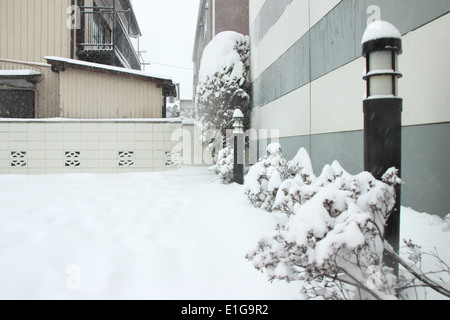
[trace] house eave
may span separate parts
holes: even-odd
[[[112,66],[95,63],[87,62],[78,60],[70,59],[59,57],[54,57],[48,56],[44,58],[52,68],[52,71],[57,72],[63,72],[69,67],[74,69],[85,70],[122,76],[136,78],[143,80],[151,81],[156,82],[163,84],[168,84],[173,85],[174,81],[169,77],[158,76],[147,72]]]

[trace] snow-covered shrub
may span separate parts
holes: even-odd
[[[317,179],[314,175],[312,164],[308,152],[303,148],[301,148],[293,159],[287,163],[290,178],[282,182],[277,193],[273,208],[274,210],[281,211],[289,215],[294,212],[294,206],[296,203],[301,204],[310,199],[317,193],[315,187],[308,187]]]
[[[194,118],[194,114],[193,109],[187,108],[181,108],[180,115],[181,118],[188,119],[192,119]]]
[[[244,113],[244,129],[247,130],[250,124],[250,113],[251,109],[250,105],[249,56],[249,37],[235,32],[227,31],[218,34],[208,45],[205,49],[201,63],[198,87],[196,97],[196,119],[202,123],[203,134],[202,137],[203,143],[208,146],[213,152],[216,148],[211,146],[216,144],[220,136],[225,137],[227,129],[232,129],[233,116],[234,110],[238,108]],[[223,141],[218,142],[222,145],[219,150],[223,147]]]
[[[166,111],[166,117],[169,118],[176,118],[180,117],[180,103],[178,102],[174,103],[171,103],[167,104]]]
[[[445,217],[444,224],[445,222],[443,230],[446,231],[450,231],[450,214],[449,214]]]
[[[383,265],[384,241],[384,230],[386,221],[395,204],[395,187],[400,181],[394,168],[388,171],[382,181],[376,180],[370,173],[364,172],[355,176],[348,173],[336,162],[325,167],[319,177],[314,176],[310,162],[302,150],[296,169],[297,173],[295,178],[287,180],[280,185],[275,205],[277,209],[288,213],[289,218],[286,223],[277,227],[276,234],[271,238],[263,238],[254,250],[246,256],[257,269],[266,273],[271,280],[302,281],[302,291],[306,298],[321,297],[327,299],[358,298],[371,298],[382,299],[395,297],[396,278],[391,270]],[[264,165],[259,164],[254,173],[264,173]]]
[[[216,164],[210,167],[210,170],[217,174],[221,180],[225,184],[231,184],[234,180],[234,153],[233,148],[227,147],[219,151],[218,155],[218,159]]]
[[[252,166],[245,178],[244,187],[245,185],[245,192],[254,206],[258,208],[262,208],[268,211],[272,211],[274,202],[279,188],[283,181],[290,177],[288,164],[282,153],[282,146],[278,143],[272,143],[267,148],[267,154],[262,161],[259,162]]]

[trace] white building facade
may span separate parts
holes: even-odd
[[[366,83],[361,79],[366,65],[361,53],[361,40],[368,23],[381,19],[390,22],[400,30],[403,36],[403,53],[400,57],[400,70],[404,75],[399,84],[399,96],[404,99],[403,123],[402,177],[405,183],[402,193],[403,205],[421,211],[443,215],[450,213],[450,172],[448,163],[450,158],[450,89],[449,85],[450,73],[450,0],[250,0],[251,67],[253,88],[252,128],[262,132],[279,131],[279,141],[287,158],[292,158],[301,146],[310,152],[315,171],[320,172],[324,165],[337,159],[345,169],[354,174],[363,171],[363,102]],[[263,148],[270,140],[260,135],[259,155],[263,154]]]

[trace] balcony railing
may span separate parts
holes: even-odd
[[[140,70],[141,68],[139,57],[131,41],[130,30],[130,20],[131,10],[116,10],[115,5],[111,7],[81,7],[81,28],[77,34],[77,56],[81,59],[86,61],[126,67]]]

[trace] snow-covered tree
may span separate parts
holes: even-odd
[[[204,144],[210,146],[210,149],[217,152],[224,147],[224,141],[217,141],[217,139],[226,137],[226,129],[232,129],[232,117],[234,112],[237,108],[241,110],[245,116],[244,123],[245,129],[249,129],[250,113],[250,95],[249,68],[249,37],[235,32],[227,31],[218,34],[208,45],[205,49],[201,63],[199,84],[197,88],[196,101],[196,118],[202,123],[203,129],[202,139]],[[219,149],[211,147],[213,145],[220,145]]]

